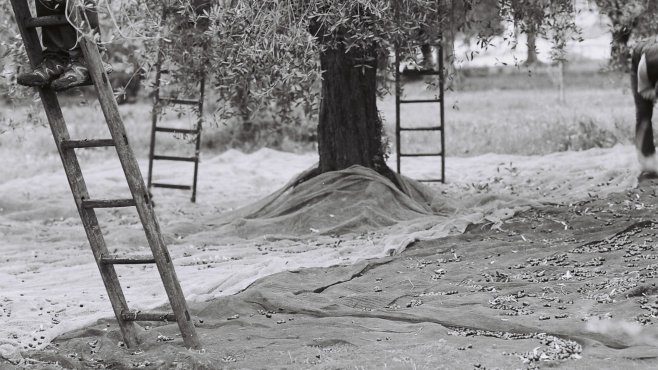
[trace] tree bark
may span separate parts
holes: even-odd
[[[321,99],[317,133],[319,160],[318,167],[299,180],[300,182],[322,173],[341,170],[357,165],[372,169],[391,180],[398,188],[403,189],[395,173],[386,164],[386,151],[383,126],[377,107],[377,85],[378,45],[351,45],[348,52],[345,45],[347,31],[340,27],[331,31],[317,18],[312,18],[309,25],[309,32],[322,47],[320,54],[320,63],[322,74]]]
[[[632,33],[624,26],[620,31],[612,32],[612,39],[610,61],[611,67],[626,72],[630,71],[629,60],[629,53],[628,42]]]
[[[434,60],[434,54],[433,56],[434,51],[431,44],[422,44],[421,47],[422,58],[421,65],[423,69],[428,70],[433,70],[435,69]]]
[[[443,57],[445,80],[445,89],[449,90],[457,88],[462,85],[463,79],[462,72],[455,67],[455,53],[456,33],[453,29],[449,28],[443,32]]]
[[[537,48],[536,44],[537,34],[534,29],[529,29],[527,33],[527,58],[525,64],[529,66],[534,64],[538,61],[537,54]]]
[[[319,173],[344,169],[354,165],[359,165],[373,169],[397,183],[393,171],[385,164],[385,147],[383,139],[383,127],[376,104],[377,78],[377,57],[374,46],[371,50],[354,49],[346,53],[343,47],[325,49],[320,55],[321,67],[323,73],[322,90],[318,129]]]

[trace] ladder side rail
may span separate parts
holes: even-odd
[[[154,85],[155,92],[153,100],[152,117],[152,123],[149,150],[149,163],[147,181],[147,188],[151,189],[152,186],[154,158],[158,117],[161,112],[160,99],[161,78],[162,72],[163,55],[162,46],[162,39],[158,40],[156,66],[156,73]],[[163,6],[162,15],[160,22],[160,30],[162,30],[166,16],[166,6]]]
[[[395,121],[396,151],[396,170],[399,175],[401,172],[401,158],[400,154],[401,150],[401,140],[400,129],[401,125],[400,118],[401,118],[400,111],[400,97],[401,93],[400,74],[400,40],[395,40],[394,46],[395,50],[394,72],[395,80]],[[400,22],[400,3],[395,2],[394,14],[396,22]]]
[[[128,311],[127,303],[124,296],[114,267],[101,262],[102,254],[109,254],[103,235],[94,210],[85,208],[81,205],[84,199],[90,199],[80,165],[73,149],[66,149],[61,146],[62,141],[71,139],[55,92],[48,87],[38,89],[55,142],[84,228],[103,281],[124,339],[128,346],[137,346],[136,328],[134,323],[123,320],[122,315],[123,311]],[[30,63],[34,68],[42,59],[41,44],[36,29],[26,27],[26,21],[32,17],[28,4],[25,0],[11,0],[11,2],[21,35],[24,41]]]
[[[398,174],[402,173],[401,172],[401,126],[400,97],[401,93],[400,72],[400,63],[399,59],[400,55],[399,46],[396,42],[395,49],[395,61],[394,65],[395,71],[394,70],[395,80],[395,126],[396,148],[396,169]]]
[[[445,158],[446,154],[445,143],[445,115],[444,104],[445,88],[444,63],[443,36],[441,33],[439,37],[438,52],[439,76],[439,88],[440,110],[441,142],[441,182],[444,183],[446,179],[445,174]]]
[[[203,125],[204,113],[205,85],[206,76],[205,65],[201,72],[200,87],[200,95],[197,115],[198,113],[197,130],[195,144],[195,156],[196,160],[194,163],[194,170],[192,190],[191,202],[196,202],[196,197],[198,177],[198,172],[200,159],[201,141],[201,137]],[[206,49],[204,46],[204,56]]]
[[[117,153],[127,180],[128,185],[135,201],[137,210],[164,286],[174,313],[186,347],[197,349],[201,346],[171,259],[168,252],[143,179],[137,162],[131,149],[112,89],[103,67],[101,59],[96,43],[87,36],[83,34],[79,39],[79,43],[88,63],[90,76],[93,82],[103,112],[111,134],[115,141]],[[73,2],[68,2],[67,7],[72,19],[73,23],[82,29],[84,33],[90,33],[89,25],[84,23],[83,18]]]

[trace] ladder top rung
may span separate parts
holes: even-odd
[[[441,101],[441,99],[406,99],[402,100],[402,99],[398,102],[402,104],[415,103],[440,103]]]
[[[61,146],[63,149],[80,148],[105,147],[115,146],[114,140],[110,139],[84,139],[82,140],[64,140],[61,142]]]
[[[159,312],[143,312],[138,311],[134,312],[122,312],[121,317],[126,321],[168,321],[175,322],[176,318],[173,313]]]
[[[437,70],[425,69],[427,70],[411,69],[404,69],[406,70],[400,72],[400,74],[404,75],[415,76],[426,76],[441,75],[441,72]]]
[[[163,97],[158,99],[160,100],[160,101],[171,104],[188,105],[199,105],[202,103],[198,100],[187,99],[169,98]]]
[[[154,155],[153,158],[155,160],[159,160],[180,161],[195,162],[197,161],[197,157],[190,157],[170,156],[158,155]]]
[[[163,184],[165,183],[152,183],[151,185],[152,187],[161,188],[175,189],[182,190],[191,190],[192,188],[191,186],[185,185]]]
[[[442,130],[442,126],[428,126],[424,127],[400,127],[400,131],[438,131]]]
[[[101,262],[107,264],[146,264],[155,263],[155,258],[151,255],[130,256],[122,255],[103,255],[101,258]]]
[[[155,130],[157,132],[167,132],[171,133],[190,134],[197,134],[201,131],[197,129],[184,129],[180,128],[160,127],[156,127]]]
[[[82,207],[87,209],[96,208],[110,208],[129,207],[137,205],[133,199],[117,199],[113,200],[82,200]]]
[[[70,24],[64,15],[51,15],[47,16],[43,16],[34,18],[27,19],[25,23],[26,27],[30,28],[39,27],[49,26],[68,25]]]
[[[439,152],[437,153],[400,153],[399,156],[402,157],[417,157],[436,156],[442,156],[443,154],[443,152]]]

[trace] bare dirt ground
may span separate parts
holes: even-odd
[[[576,202],[535,207],[501,223],[484,220],[469,227],[463,234],[416,242],[397,256],[367,259],[350,265],[295,269],[260,278],[237,294],[191,303],[204,351],[197,352],[184,349],[175,324],[146,326],[141,334],[144,344],[138,349],[123,347],[118,329],[111,319],[103,319],[93,325],[61,335],[39,351],[24,351],[21,364],[0,361],[1,368],[57,369],[62,368],[253,369],[257,368],[316,369],[480,369],[553,368],[576,369],[655,369],[658,364],[658,330],[655,325],[658,308],[658,224],[654,216],[658,205],[657,182],[644,181],[636,188]]]

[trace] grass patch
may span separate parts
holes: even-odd
[[[507,72],[495,75],[468,77],[469,84],[459,91],[446,92],[446,151],[449,156],[473,156],[492,152],[504,154],[538,155],[567,150],[582,150],[597,147],[609,147],[619,143],[631,143],[634,128],[634,104],[624,75],[579,73],[577,78],[567,78],[566,103],[558,103],[558,91],[544,76],[540,82],[518,86],[529,77],[520,72]],[[48,167],[59,168],[59,159],[39,101],[33,107],[26,106],[18,107],[3,106],[5,131],[0,134],[0,154],[7,160],[21,161],[24,166],[5,166],[0,172],[3,180],[38,172]],[[316,122],[305,120],[283,126],[272,116],[264,114],[247,127],[236,123],[220,124],[207,117],[202,139],[202,151],[204,155],[212,155],[230,148],[239,148],[248,152],[265,146],[288,151],[314,151]],[[104,138],[109,136],[100,108],[95,100],[74,96],[64,99],[63,111],[73,138]],[[147,158],[150,140],[151,106],[147,100],[137,104],[120,106],[120,110],[134,150],[138,158]],[[436,104],[405,106],[403,113],[403,126],[437,125],[439,114]],[[433,152],[440,148],[439,136],[421,133],[406,133],[402,141],[403,150],[409,152]],[[193,146],[184,144],[192,138],[158,133],[158,153],[189,153]],[[378,104],[392,148],[396,147],[394,140],[395,109],[393,96],[387,95]],[[409,97],[431,96],[436,94],[421,81],[410,81],[405,86],[405,94]],[[169,113],[163,119],[163,126],[193,127],[194,117]],[[108,158],[108,149],[77,151],[81,156]],[[585,85],[584,81],[591,81],[596,87]],[[12,127],[7,127],[7,121],[13,121]],[[209,111],[216,102],[209,102]],[[511,88],[500,88],[504,83]]]
[[[585,78],[598,81],[599,86],[591,87],[587,85],[569,86],[565,89],[566,102],[562,103],[558,101],[558,89],[545,80],[536,83],[534,87],[527,85],[522,88],[497,89],[505,80],[511,87],[528,77],[516,72],[487,78],[488,86],[481,85],[477,90],[465,89],[447,92],[445,97],[446,149],[448,156],[471,156],[494,152],[504,154],[538,155],[567,150],[581,150],[598,147],[611,147],[618,143],[632,143],[635,116],[633,99],[628,82],[621,74],[603,74]],[[439,123],[439,113],[437,104],[416,104],[402,106],[402,125],[408,127],[435,125]],[[401,142],[404,151],[426,152],[441,149],[435,136],[422,133],[407,133]],[[394,99],[389,94],[379,105],[384,118],[387,134],[394,139],[395,112]],[[433,97],[436,93],[420,80],[405,83],[405,95],[410,98]],[[473,85],[484,84],[485,79],[476,79]]]

